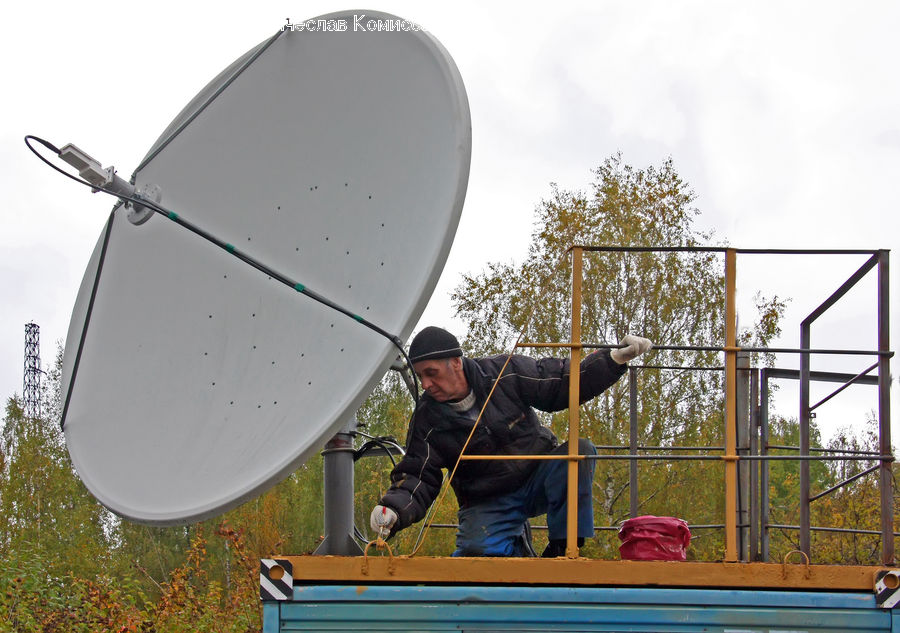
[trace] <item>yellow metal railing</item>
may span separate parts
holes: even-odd
[[[887,349],[887,319],[882,317],[887,301],[886,272],[878,279],[884,278],[879,296],[879,350],[836,350],[824,349],[760,348],[738,346],[736,307],[736,259],[738,253],[761,254],[872,254],[872,262],[877,261],[886,270],[887,251],[748,249],[709,247],[612,247],[574,246],[569,249],[572,259],[572,294],[571,339],[568,343],[517,342],[514,348],[569,348],[570,357],[568,455],[528,455],[510,456],[461,454],[459,460],[494,460],[521,459],[538,460],[563,459],[568,461],[567,482],[567,558],[577,558],[577,484],[578,462],[589,458],[578,454],[580,427],[580,365],[583,349],[615,346],[584,344],[582,340],[581,314],[582,310],[583,251],[651,252],[656,251],[710,252],[723,253],[725,258],[725,346],[674,346],[656,345],[657,349],[707,351],[718,351],[725,353],[725,439],[724,454],[717,458],[725,463],[725,562],[738,562],[738,463],[741,459],[737,451],[737,361],[739,352],[775,352],[798,353],[804,358],[814,353],[831,354],[878,355],[880,364],[879,379],[880,401],[887,401],[887,359],[894,355]],[[883,558],[886,565],[893,561],[893,544],[889,525],[883,528]],[[889,447],[889,405],[881,402],[880,411],[888,421],[881,420],[880,429],[881,442]],[[823,310],[858,280],[855,275],[819,310]],[[880,457],[883,464],[890,464],[894,457],[884,448]],[[892,508],[889,500],[882,502],[882,513],[890,519]],[[885,486],[890,489],[890,480],[885,485],[882,475],[882,497],[886,497]],[[809,459],[809,455],[801,455],[800,460]],[[620,459],[630,459],[636,456],[624,456]],[[800,492],[808,496],[808,489]]]
[[[570,250],[572,257],[572,292],[571,341],[567,343],[517,343],[517,347],[537,347],[570,348],[568,455],[539,455],[505,456],[461,455],[459,460],[533,459],[537,460],[564,459],[568,461],[567,482],[567,538],[566,557],[578,558],[577,535],[577,486],[578,462],[585,459],[578,451],[580,431],[580,373],[577,369],[580,365],[582,354],[581,325],[584,246],[573,246]],[[725,562],[738,561],[737,544],[737,465],[738,457],[736,447],[736,365],[737,353],[741,348],[737,347],[735,291],[736,281],[736,249],[725,249],[726,312],[725,333],[726,376],[725,399],[726,414],[725,453],[721,459],[725,461],[726,473]]]

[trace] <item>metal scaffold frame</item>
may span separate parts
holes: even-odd
[[[516,456],[512,459],[566,459],[572,474],[581,459],[622,460],[630,463],[630,513],[635,517],[639,507],[637,468],[642,461],[669,460],[724,461],[726,472],[726,515],[724,524],[689,526],[695,529],[725,529],[725,560],[713,562],[596,560],[579,557],[573,528],[577,509],[577,486],[570,477],[568,488],[568,525],[566,558],[527,558],[437,557],[394,554],[384,541],[380,556],[375,554],[377,541],[370,542],[362,556],[276,556],[278,565],[286,565],[294,584],[335,583],[368,587],[371,583],[497,585],[706,587],[741,589],[872,591],[882,577],[895,582],[900,570],[884,567],[893,564],[891,465],[894,459],[890,447],[888,303],[888,251],[730,249],[710,247],[643,248],[578,246],[570,248],[573,264],[572,331],[569,343],[518,342],[517,347],[569,348],[573,363],[579,362],[584,350],[619,347],[581,341],[581,265],[584,252],[717,252],[725,255],[726,327],[724,346],[659,346],[655,349],[722,352],[725,356],[725,367],[670,367],[632,364],[629,368],[630,434],[628,446],[597,446],[608,454],[589,456],[573,454],[580,434],[578,372],[571,372],[569,420],[569,455]],[[878,350],[741,347],[736,345],[735,283],[737,254],[869,254],[866,271],[878,265]],[[814,460],[877,460],[878,465],[810,498],[808,481],[800,493],[809,502],[878,469],[881,474],[881,512],[882,566],[811,564],[808,550],[802,553],[803,560],[791,559],[792,551],[781,561],[768,562],[768,529],[796,529],[806,533],[807,548],[810,530],[845,531],[839,528],[769,524],[768,510],[768,463],[786,459],[804,464]],[[813,410],[851,384],[877,384],[879,392],[880,453],[842,451],[838,454],[807,446],[786,447],[769,444],[768,425],[769,380],[794,379],[807,382],[801,410]],[[726,371],[725,403],[727,426],[724,446],[641,446],[638,442],[638,374],[646,369]],[[750,353],[791,353],[807,358],[814,354],[876,356],[876,364],[857,375],[750,367]],[[843,384],[831,396],[810,407],[808,382],[812,380],[836,381]],[[865,274],[859,271],[812,314],[818,316]],[[505,455],[463,455],[459,459],[511,459]],[[794,449],[798,454],[769,454],[769,450]],[[595,526],[595,530],[613,530],[617,527]],[[457,527],[431,523],[430,527]],[[878,377],[868,375],[877,368]],[[874,531],[846,530],[870,534]],[[751,493],[741,496],[742,487]]]
[[[578,372],[571,372],[569,406],[569,455],[556,457],[569,461],[567,557],[578,557],[575,534],[577,506],[576,466],[580,459],[626,460],[630,462],[630,512],[635,517],[638,504],[637,465],[640,460],[717,460],[725,462],[725,562],[768,559],[768,528],[799,529],[801,550],[809,559],[812,530],[865,533],[872,531],[810,526],[810,503],[877,469],[879,474],[882,564],[891,565],[894,561],[892,454],[890,431],[890,399],[889,290],[889,250],[782,249],[748,249],[705,247],[614,247],[572,246],[572,314],[571,341],[567,343],[522,342],[517,347],[570,348],[572,368],[580,363],[582,350],[615,347],[610,345],[583,343],[581,337],[582,253],[588,252],[717,252],[725,255],[725,294],[726,298],[724,346],[655,346],[660,350],[717,351],[725,353],[725,447],[638,447],[637,442],[637,378],[634,366],[629,371],[630,407],[630,446],[601,448],[629,450],[629,454],[586,456],[576,454],[580,427],[578,399],[579,387]],[[869,259],[801,323],[801,348],[738,347],[735,295],[737,254],[830,255],[870,255]],[[809,422],[814,410],[852,384],[877,384],[878,392],[879,453],[814,455],[809,443]],[[811,349],[810,325],[876,266],[878,273],[877,316],[878,350]],[[800,382],[800,443],[798,455],[768,455],[768,423],[768,380],[772,378],[797,378]],[[789,460],[800,462],[800,526],[768,524],[768,461]],[[878,465],[854,476],[827,490],[810,497],[809,463],[816,460],[879,461]],[[875,356],[878,361],[857,375],[810,371],[810,357],[815,354]],[[790,353],[800,355],[800,371],[749,368],[749,353]],[[816,404],[810,405],[810,380],[838,381],[842,386]],[[638,455],[639,450],[720,450],[723,455]],[[748,491],[749,508],[743,511],[746,521],[737,522],[742,510],[738,505],[741,476]],[[750,431],[738,443],[738,413],[746,415]],[[461,459],[478,460],[489,456],[463,455]],[[516,459],[545,459],[549,456],[520,456]],[[749,467],[753,462],[764,466],[760,469]],[[877,378],[867,375],[877,368]],[[755,429],[762,430],[761,442]],[[687,367],[677,369],[711,369]]]

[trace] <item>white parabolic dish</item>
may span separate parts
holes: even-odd
[[[353,30],[354,16],[385,20],[398,18],[374,11],[335,13],[318,19],[346,20],[351,28],[342,32],[284,31],[245,54],[203,89],[166,130],[136,173],[136,186],[152,183],[161,186],[164,206],[266,264],[405,340],[421,315],[446,261],[465,197],[471,150],[471,125],[464,85],[449,54],[428,32]],[[65,436],[76,470],[94,496],[117,514],[136,521],[162,525],[201,520],[238,505],[292,473],[347,421],[399,353],[387,338],[277,282],[158,214],[141,227],[130,224],[122,207],[115,209],[87,267],[70,324],[64,361]]]

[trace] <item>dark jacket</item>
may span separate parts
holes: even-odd
[[[541,423],[532,407],[550,412],[568,408],[569,360],[553,358],[535,359],[523,356],[513,356],[503,373],[466,450],[466,454],[515,455],[546,454],[557,445],[557,439],[549,429]],[[406,454],[391,473],[392,484],[380,503],[394,509],[399,517],[394,532],[410,525],[423,518],[439,492],[443,476],[442,469],[452,469],[475,422],[425,394],[420,399],[411,421]],[[475,461],[462,460],[451,483],[461,506],[514,490],[523,484],[537,466],[533,460]],[[608,350],[588,355],[581,363],[580,380],[580,401],[584,402],[603,392],[624,374],[626,367],[611,360]],[[480,411],[508,356],[502,355],[481,359],[463,359],[463,369],[467,380],[476,397],[476,408]]]

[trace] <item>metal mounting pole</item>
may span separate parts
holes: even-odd
[[[353,537],[354,527],[353,503],[354,499],[354,457],[353,438],[349,433],[356,428],[356,419],[351,419],[342,431],[336,434],[326,445],[323,451],[324,488],[324,527],[325,537],[313,553],[317,555],[331,555],[354,556],[363,554],[363,550]]]

